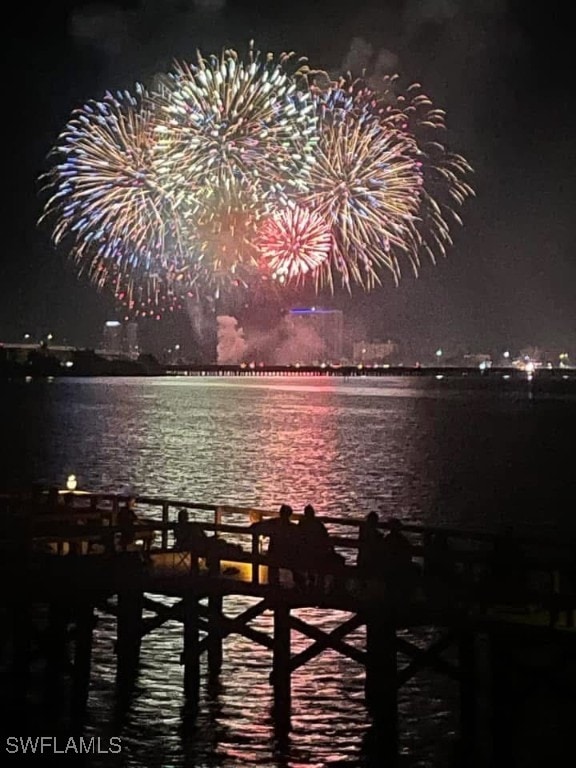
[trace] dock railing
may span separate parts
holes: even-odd
[[[454,583],[465,584],[470,594],[476,589],[478,599],[490,599],[489,592],[506,596],[507,585],[497,579],[508,579],[521,570],[522,601],[562,602],[561,595],[573,595],[575,553],[571,551],[570,542],[541,538],[500,536],[494,533],[407,523],[402,525],[402,532],[411,542],[414,562],[420,567],[424,588],[431,571],[430,545],[435,536],[442,536],[453,569]],[[191,573],[199,573],[201,560],[212,574],[220,573],[220,561],[240,563],[247,567],[251,583],[256,586],[267,580],[263,571],[270,562],[263,549],[264,533],[252,524],[277,516],[277,511],[224,504],[215,504],[150,496],[136,497],[137,523],[133,529],[136,542],[147,540],[147,555],[151,562],[176,551],[175,531],[180,510],[185,509],[190,521],[198,524],[207,537],[205,545],[196,547],[188,560]],[[57,554],[111,554],[117,551],[117,541],[124,529],[118,523],[119,512],[129,497],[106,493],[60,492],[52,504],[46,495],[17,494],[0,499],[0,538],[7,547],[17,539],[26,540],[30,551]],[[359,545],[359,529],[363,522],[363,514],[355,518],[318,515],[329,530],[331,546],[344,558],[343,572],[350,576],[357,575],[356,561]],[[383,520],[377,526],[385,534],[390,524]],[[508,547],[512,560],[502,562]],[[296,513],[291,519],[296,522],[304,516]],[[316,565],[317,572],[331,570]]]

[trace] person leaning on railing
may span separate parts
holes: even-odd
[[[261,535],[269,538],[267,556],[269,571],[268,580],[270,584],[280,584],[279,568],[284,568],[292,571],[294,582],[299,586],[304,576],[296,568],[298,556],[298,544],[299,540],[298,527],[290,521],[293,513],[292,507],[283,503],[280,508],[278,517],[269,518],[260,522],[256,522],[251,525],[251,530]]]
[[[299,548],[301,552],[301,559],[304,567],[303,582],[307,587],[324,587],[326,583],[326,576],[332,577],[339,572],[344,564],[344,558],[336,552],[332,544],[328,530],[322,521],[317,517],[313,506],[309,503],[304,509],[304,515],[298,524]]]
[[[357,562],[357,566],[363,579],[375,579],[382,575],[381,568],[381,549],[383,536],[378,527],[379,521],[378,514],[373,511],[368,514],[359,529]]]
[[[418,583],[420,575],[418,566],[413,562],[414,549],[412,544],[402,531],[402,522],[395,518],[390,518],[388,522],[389,532],[384,538],[378,528],[378,516],[376,512],[371,512],[367,516],[359,531],[359,545],[357,565],[362,576],[365,580],[378,580],[384,583],[389,594],[394,599],[411,597]]]

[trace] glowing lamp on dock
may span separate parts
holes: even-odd
[[[77,480],[76,475],[72,474],[70,475],[69,475],[66,481],[66,489],[71,492],[75,491],[77,488]]]

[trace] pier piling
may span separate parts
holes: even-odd
[[[142,629],[143,593],[137,589],[119,591],[118,596],[117,629],[117,642],[116,646],[117,656],[117,683],[122,687],[131,685],[136,675],[138,669]]]
[[[217,677],[220,673],[222,666],[223,657],[222,640],[222,622],[223,600],[222,596],[216,595],[209,597],[208,603],[208,639],[207,643],[208,651],[208,671],[211,678]]]
[[[91,601],[78,602],[76,606],[76,618],[72,697],[71,701],[73,714],[82,715],[87,705],[89,689],[93,634],[95,624],[94,607]]]
[[[477,723],[477,654],[475,633],[468,629],[464,629],[460,635],[458,643],[459,660],[460,712],[460,747],[462,759],[466,758],[466,765],[474,766],[478,764],[476,757],[476,748],[478,744]]]
[[[67,662],[67,640],[68,624],[70,616],[68,599],[55,599],[49,603],[45,640],[46,668],[49,684],[59,677]]]
[[[397,755],[398,735],[398,677],[396,628],[394,622],[377,611],[371,611],[367,614],[366,627],[366,662],[365,695],[366,705],[369,713],[380,732],[380,744],[383,755],[390,765]]]
[[[198,598],[193,592],[187,592],[183,597],[183,622],[184,626],[183,637],[183,651],[181,657],[181,662],[184,666],[184,693],[189,704],[197,705],[199,699],[200,677],[200,650],[199,646],[200,640],[199,633],[200,627]]]
[[[271,679],[273,687],[273,715],[277,731],[289,731],[291,723],[291,666],[290,629],[290,607],[285,603],[280,602],[274,606],[274,630],[273,663]]]

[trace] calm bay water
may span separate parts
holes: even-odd
[[[298,511],[311,501],[320,514],[361,516],[372,510],[411,521],[497,530],[510,523],[516,528],[576,530],[573,444],[576,433],[576,395],[530,397],[527,387],[505,382],[393,379],[263,378],[176,378],[172,379],[95,379],[3,384],[0,411],[3,449],[0,482],[12,486],[35,479],[62,485],[69,473],[77,474],[81,488],[118,490],[129,485],[137,493],[200,501],[274,508],[287,501]],[[181,627],[172,623],[144,638],[139,686],[126,711],[117,712],[114,691],[113,621],[102,615],[97,628],[88,728],[95,735],[121,735],[125,746],[122,756],[102,758],[101,765],[152,766],[291,766],[356,765],[368,724],[363,704],[363,674],[354,663],[328,651],[297,672],[293,681],[294,730],[287,744],[275,741],[271,720],[268,652],[234,635],[225,642],[225,664],[218,688],[203,685],[199,716],[187,714],[182,696]],[[449,742],[457,723],[451,709],[455,694],[446,681],[429,673],[410,682],[401,693],[403,745],[407,765],[431,765]],[[333,627],[341,617],[308,611],[305,616],[324,628]],[[225,610],[232,616],[247,603],[230,599]],[[264,615],[254,626],[269,631],[271,619]],[[294,635],[296,651],[310,642]]]

